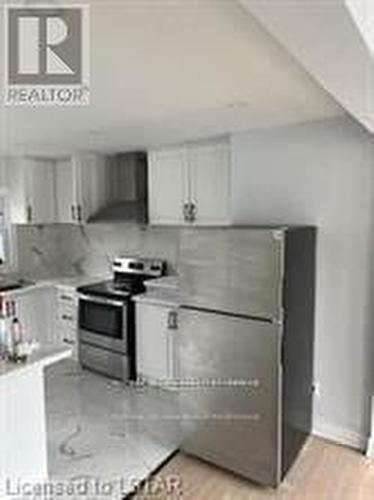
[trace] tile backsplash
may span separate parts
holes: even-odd
[[[114,224],[94,224],[82,226],[62,224],[39,226],[20,225],[15,228],[15,242],[18,265],[18,271],[22,276],[35,280],[54,278],[64,276],[91,275],[101,275],[110,272],[110,262],[116,255],[136,255],[144,257],[164,258],[168,263],[168,273],[173,275],[176,271],[176,266],[178,251],[179,228],[164,227],[143,227],[129,224],[113,223]]]

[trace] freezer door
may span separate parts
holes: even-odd
[[[282,318],[282,308],[284,231],[280,230],[237,228],[209,228],[196,230],[183,230],[181,236],[180,259],[179,269],[182,299],[182,303],[202,308],[218,310],[257,317],[274,318]]]
[[[183,451],[235,472],[260,483],[274,486],[280,482],[280,389],[281,379],[279,327],[269,323],[207,312],[194,311],[182,308],[180,312],[180,333],[179,356],[180,397],[183,434],[182,447]]]

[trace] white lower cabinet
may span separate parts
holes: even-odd
[[[73,352],[73,358],[77,359],[78,355],[78,298],[76,290],[72,287],[59,285],[56,287],[55,300],[55,305],[54,309],[55,313],[55,338],[57,343],[61,344],[65,344],[72,348]]]
[[[176,362],[177,336],[178,330],[177,309],[171,306],[141,302],[137,302],[136,307],[136,340],[137,364],[138,378],[151,385],[161,386],[167,389],[173,388],[173,380],[175,381],[177,370]]]

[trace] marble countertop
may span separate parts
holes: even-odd
[[[54,286],[59,286],[75,288],[97,282],[107,280],[113,277],[109,274],[104,274],[106,275],[101,274],[101,275],[90,276],[84,275],[85,276],[67,277],[58,278],[53,280]]]
[[[32,354],[25,363],[16,363],[5,361],[0,361],[0,381],[4,378],[12,376],[17,376],[32,367],[39,367],[43,368],[58,362],[64,359],[71,357],[72,353],[71,349],[67,347],[63,347],[48,345],[49,346],[44,346]]]
[[[158,305],[162,306],[173,307],[179,307],[180,303],[180,295],[178,290],[156,289],[157,288],[148,291],[144,294],[138,295],[132,298],[136,303],[145,303]]]
[[[58,278],[46,280],[40,280],[23,287],[9,290],[1,292],[1,294],[8,295],[14,297],[37,290],[50,287],[66,287],[74,289],[79,288],[77,287],[105,280],[111,277],[107,275],[97,275],[95,276],[87,276],[65,277]]]
[[[180,304],[180,296],[178,278],[177,276],[168,276],[162,278],[150,280],[146,282],[146,286],[147,290],[146,293],[133,297],[134,302],[152,304],[169,307],[178,307]]]

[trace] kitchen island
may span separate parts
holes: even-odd
[[[64,347],[47,346],[42,348],[28,358],[27,362],[18,364],[0,361],[0,498],[15,498],[20,488],[24,489],[35,483],[45,482],[48,478],[45,401],[44,368],[71,356],[71,350]]]

